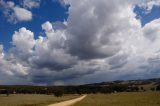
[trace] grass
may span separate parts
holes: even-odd
[[[66,95],[62,97],[55,97],[52,95],[38,95],[34,94],[36,95],[26,94],[16,94],[14,95],[9,95],[9,97],[8,97],[5,95],[0,95],[0,106],[46,106],[46,105],[62,101],[67,100],[78,97],[75,95]]]
[[[151,91],[151,88],[156,88],[155,84],[154,86],[155,83],[151,83],[151,84],[140,85],[139,87],[143,87],[145,90],[150,91]]]
[[[140,92],[136,93],[122,93],[106,94],[93,94],[89,95],[83,100],[74,105],[75,106],[160,106],[160,92]]]

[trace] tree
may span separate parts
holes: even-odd
[[[143,87],[140,88],[143,92],[144,88]]]
[[[155,88],[151,87],[153,88],[150,88],[151,91],[155,91]]]
[[[54,90],[54,96],[58,97],[62,97],[63,95],[63,89],[62,88],[58,88]]]
[[[160,86],[159,84],[156,88],[156,91],[160,91]]]
[[[8,89],[6,92],[7,97],[8,95],[9,97],[10,92]]]

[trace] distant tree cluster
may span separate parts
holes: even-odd
[[[52,95],[52,94],[58,97],[60,97],[64,94],[89,94],[104,93],[121,92],[125,92],[123,91],[130,92],[135,92],[139,91],[139,88],[137,87],[129,87],[126,85],[116,85],[108,86],[104,86],[94,85],[96,86],[90,85],[84,85],[80,86],[0,86],[0,89],[9,89],[5,92],[2,92],[7,94],[7,93],[8,92],[8,94],[10,93],[13,94],[11,93],[26,94],[43,94]],[[1,91],[0,93],[2,93]]]
[[[157,86],[150,88],[150,90],[155,91],[160,91],[160,87],[159,80],[154,80],[148,81],[148,80],[144,82],[142,81],[137,81],[139,82],[133,81],[129,81],[124,83],[123,81],[107,82],[98,83],[82,85],[78,86],[28,86],[24,85],[18,86],[19,85],[11,86],[0,86],[0,94],[6,94],[8,96],[10,94],[16,94],[14,93],[21,94],[38,94],[55,95],[56,97],[60,97],[64,95],[62,94],[80,94],[78,95],[85,94],[91,94],[102,93],[107,94],[107,93],[124,92],[138,92],[147,91],[139,84],[147,84],[152,82],[150,81],[156,81],[156,84]]]
[[[6,96],[9,96],[10,92],[8,89],[0,89],[0,94],[6,94]]]

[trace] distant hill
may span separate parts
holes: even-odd
[[[135,80],[119,80],[107,82],[96,83],[88,84],[84,84],[87,85],[110,85],[116,84],[120,84],[124,85],[122,84],[136,85],[140,85],[153,84],[157,85],[160,84],[160,78],[157,78],[153,79],[149,79]]]
[[[154,79],[149,79],[135,80],[119,80],[107,82],[95,83],[90,84],[86,84],[86,86],[109,86],[118,85],[122,85],[133,86],[142,87],[146,90],[150,90],[157,87],[159,84],[160,86],[160,78],[152,78]]]

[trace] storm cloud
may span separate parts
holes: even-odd
[[[138,6],[143,7],[148,13],[154,5],[160,5],[159,0],[150,2],[149,0],[147,2],[135,0],[136,1],[124,0],[123,2],[120,0],[64,0],[62,5],[69,5],[68,13],[69,15],[67,20],[63,22],[51,22],[48,20],[41,25],[44,36],[39,36],[39,38],[34,38],[34,30],[33,32],[24,27],[14,32],[12,39],[12,43],[13,47],[10,48],[8,53],[5,53],[1,44],[0,47],[0,79],[6,79],[2,76],[10,77],[4,82],[0,82],[4,84],[14,83],[21,84],[56,84],[56,82],[60,82],[62,84],[78,84],[102,81],[115,80],[117,79],[142,78],[159,77],[160,51],[160,27],[159,29],[160,19],[154,20],[142,27],[140,20],[136,18],[136,14],[133,7]],[[29,3],[25,2],[24,7],[28,9],[41,6],[39,4]],[[21,81],[17,80],[21,78]]]

